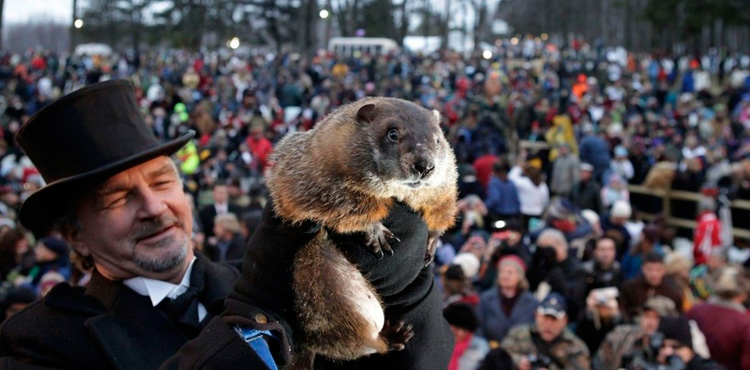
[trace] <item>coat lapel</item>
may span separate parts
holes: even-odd
[[[107,308],[107,313],[89,318],[85,324],[112,364],[119,369],[156,369],[169,357],[177,351],[188,339],[162,312],[152,306],[149,299],[136,293],[119,282],[110,281],[95,271],[86,293],[98,299]]]
[[[90,283],[86,290],[86,294],[95,298],[105,307],[106,313],[95,316],[86,321],[86,325],[111,362],[119,369],[156,369],[190,339],[164,312],[153,307],[149,299],[136,293],[121,283],[109,280],[94,270]],[[232,267],[212,263],[203,255],[197,253],[191,276],[191,285],[199,289],[199,301],[205,305],[209,315],[203,322],[208,322],[211,316],[220,314],[223,307],[223,302],[231,290],[240,273]]]

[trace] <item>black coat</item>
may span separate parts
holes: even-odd
[[[214,236],[214,230],[213,232],[215,216],[217,216],[217,212],[214,204],[210,204],[200,209],[199,213],[199,217],[201,225],[201,229],[207,238]],[[233,204],[229,203],[227,207],[227,211],[236,215],[239,220],[243,210],[239,207]]]
[[[246,241],[244,236],[240,233],[236,233],[231,240],[224,260],[220,260],[221,254],[219,247],[216,245],[206,245],[204,251],[205,254],[209,257],[211,261],[217,262],[232,261],[239,261],[244,257],[246,249]]]
[[[265,368],[250,347],[219,317],[204,319],[208,326],[190,345],[201,350],[184,350],[177,356],[167,361],[195,336],[181,329],[161,310],[153,307],[148,297],[141,296],[121,283],[108,280],[95,271],[88,288],[72,287],[67,284],[59,284],[43,299],[9,319],[0,326],[0,369],[43,369],[47,368],[106,369],[135,369],[184,368],[183,364],[197,365],[205,358],[220,357],[238,364],[246,364],[253,369]],[[203,275],[202,301],[210,316],[220,314],[224,308],[224,300],[240,273],[234,267],[212,263],[202,256],[198,256],[191,275],[191,286],[197,275]]]
[[[604,210],[601,200],[600,187],[593,178],[585,183],[581,182],[576,183],[570,191],[570,201],[581,209],[591,209],[600,215]]]

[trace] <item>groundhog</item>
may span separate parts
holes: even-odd
[[[295,257],[293,276],[295,306],[302,332],[295,340],[298,345],[291,368],[311,368],[316,353],[337,360],[351,360],[370,354],[402,349],[414,333],[411,326],[399,321],[385,321],[382,301],[370,283],[330,240],[327,230],[340,234],[361,233],[368,248],[380,259],[384,253],[393,254],[390,243],[399,241],[381,222],[388,214],[395,201],[403,202],[421,215],[429,230],[425,259],[425,267],[432,261],[438,237],[454,223],[456,211],[457,177],[455,157],[439,126],[440,115],[404,100],[389,98],[368,98],[341,107],[329,115],[312,130],[288,135],[278,143],[271,157],[273,165],[266,179],[276,214],[290,222],[316,221],[323,226],[314,240],[300,250]]]

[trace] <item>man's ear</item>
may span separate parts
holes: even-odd
[[[62,238],[70,244],[74,248],[76,252],[85,257],[90,256],[90,251],[83,239],[79,228],[69,224],[67,224],[59,228]]]

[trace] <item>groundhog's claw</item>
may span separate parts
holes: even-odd
[[[434,259],[435,254],[437,247],[439,236],[439,234],[433,232],[429,232],[428,241],[425,255],[425,259],[424,268],[430,265]]]
[[[383,329],[379,335],[385,340],[388,345],[388,349],[394,351],[400,351],[404,349],[406,343],[414,336],[413,325],[407,325],[402,321],[395,321],[387,320],[384,325]]]
[[[383,251],[389,255],[393,255],[394,253],[387,239],[391,239],[400,242],[400,241],[390,230],[380,223],[378,223],[372,227],[370,231],[366,233],[366,247],[371,250],[378,260],[383,258]]]

